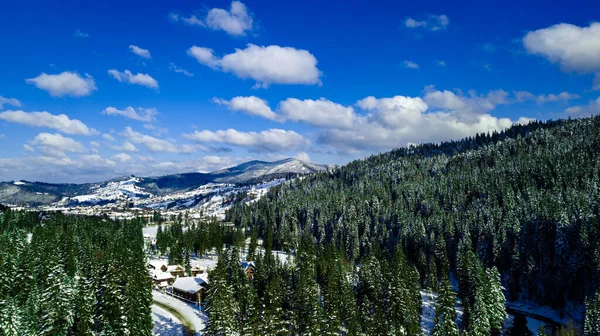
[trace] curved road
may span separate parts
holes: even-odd
[[[179,319],[187,330],[189,330],[191,335],[200,335],[205,326],[205,315],[198,309],[180,300],[153,290],[152,294],[154,304],[169,311]]]

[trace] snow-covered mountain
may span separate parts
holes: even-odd
[[[64,207],[84,205],[88,206],[103,205],[123,201],[134,201],[136,205],[158,208],[185,208],[201,206],[218,196],[228,197],[241,191],[266,190],[262,185],[272,186],[281,183],[286,179],[305,174],[326,171],[333,168],[333,166],[322,165],[291,158],[274,162],[252,161],[229,168],[210,173],[190,173],[151,177],[137,177],[129,176],[98,183],[78,184],[56,184],[22,181],[0,182],[0,203],[6,204],[30,206],[53,205]],[[269,181],[279,181],[274,184]]]

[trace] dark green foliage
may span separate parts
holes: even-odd
[[[152,301],[150,280],[147,273],[143,248],[142,223],[138,221],[118,222],[92,217],[73,217],[54,214],[47,219],[42,226],[38,224],[39,217],[24,213],[11,213],[0,218],[0,258],[3,262],[2,270],[12,272],[11,278],[0,275],[0,335],[12,335],[12,330],[18,325],[20,335],[134,335],[151,336],[153,326],[150,314]],[[21,222],[22,218],[37,219],[32,222]],[[31,230],[31,236],[26,235]]]

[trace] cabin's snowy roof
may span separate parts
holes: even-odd
[[[157,270],[161,268],[162,268],[163,265],[166,266],[166,263],[164,261],[156,260],[151,260],[150,262],[149,260],[149,265],[153,268]]]
[[[178,265],[168,265],[167,268],[167,272],[175,272],[184,270],[182,266]]]
[[[175,277],[169,273],[163,272],[159,270],[155,271],[154,271],[152,275],[153,280],[158,281],[160,281],[172,279]]]
[[[175,289],[186,292],[191,293],[196,293],[201,289],[206,287],[207,282],[204,278],[200,277],[178,277],[172,286]]]

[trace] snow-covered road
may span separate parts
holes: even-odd
[[[182,322],[175,316],[168,311],[159,306],[155,304],[152,307],[152,319],[154,324],[153,331],[153,336],[179,336],[183,335],[184,330]]]
[[[153,292],[153,299],[155,303],[153,307],[156,306],[161,309],[165,308],[173,311],[178,315],[180,319],[184,319],[187,321],[181,321],[183,325],[187,325],[192,328],[195,335],[201,335],[201,331],[204,329],[206,317],[200,310],[185,302],[167,295],[154,291]]]

